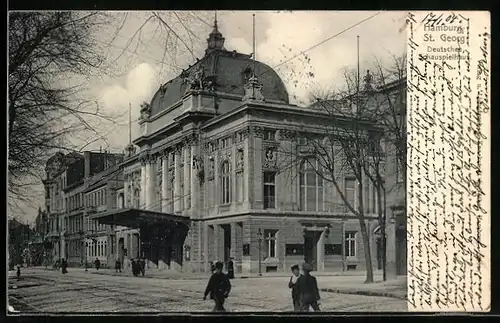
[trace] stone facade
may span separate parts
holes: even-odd
[[[179,238],[177,229],[162,228],[122,230],[116,235],[121,237],[130,257],[149,257],[148,262],[159,268],[196,272],[208,271],[210,262],[233,258],[238,272],[288,271],[290,266],[305,260],[312,263],[317,271],[361,270],[365,268],[364,249],[358,221],[345,206],[341,197],[334,186],[308,170],[305,161],[311,162],[311,146],[301,141],[307,134],[324,141],[325,129],[345,126],[349,120],[335,120],[314,109],[290,105],[282,82],[274,71],[260,62],[255,66],[272,71],[265,77],[265,87],[259,80],[259,73],[252,71],[249,56],[223,49],[223,38],[218,37],[219,43],[209,38],[209,47],[204,58],[173,80],[161,86],[150,102],[141,105],[140,136],[132,142],[138,147],[136,155],[129,153],[123,164],[124,173],[123,208],[144,210],[148,214],[173,214],[190,220],[189,231]],[[377,267],[376,227],[378,226],[374,188],[365,178],[362,183],[364,212],[373,264]],[[339,187],[345,192],[351,188],[353,207],[357,207],[357,182],[338,165],[334,165],[335,176],[340,178]],[[144,243],[153,238],[166,238],[170,242],[155,242],[156,252],[142,250]]]

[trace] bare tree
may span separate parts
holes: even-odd
[[[394,57],[394,66],[385,69],[378,59],[375,66],[376,74],[367,71],[362,89],[358,72],[353,70],[344,70],[344,88],[336,91],[318,91],[310,96],[313,102],[311,108],[328,116],[331,121],[329,126],[323,127],[314,134],[303,132],[302,136],[308,137],[309,154],[315,156],[319,163],[309,165],[326,181],[333,185],[347,208],[358,219],[363,241],[367,271],[366,282],[373,282],[373,277],[369,235],[366,221],[376,213],[381,230],[382,267],[386,278],[385,258],[386,242],[385,228],[386,222],[386,195],[389,190],[405,186],[392,184],[387,188],[385,165],[388,158],[396,157],[396,171],[401,172],[400,177],[405,178],[406,152],[406,140],[404,110],[404,55],[400,58]],[[347,196],[346,188],[341,183],[347,175],[355,179],[357,183],[355,200]],[[377,197],[369,206],[365,205],[366,187],[371,184]]]
[[[32,184],[39,183],[47,159],[54,151],[67,148],[67,139],[71,134],[82,131],[92,134],[100,134],[92,124],[92,119],[102,119],[112,123],[115,116],[105,114],[99,104],[86,98],[84,94],[89,79],[106,71],[104,56],[98,45],[94,36],[94,30],[110,22],[105,14],[90,12],[10,12],[9,17],[9,70],[8,115],[9,153],[8,157],[9,185],[9,205],[14,207],[17,201],[30,202]]]

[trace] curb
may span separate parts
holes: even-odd
[[[407,295],[403,296],[388,292],[378,291],[355,290],[338,289],[326,288],[325,288],[321,288],[320,291],[333,293],[346,294],[361,295],[366,296],[385,297],[394,298],[402,300],[407,300]]]

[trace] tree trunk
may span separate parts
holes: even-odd
[[[360,228],[362,236],[366,266],[366,278],[365,283],[373,283],[373,268],[371,258],[371,254],[369,237],[367,229],[368,229],[365,221],[363,217],[360,217],[359,220]]]
[[[383,275],[383,281],[386,281],[386,275],[387,277],[386,268],[386,214],[385,216],[386,208],[386,198],[385,194],[381,194],[386,191],[382,184],[380,184],[380,178],[378,178],[379,183],[376,188],[377,190],[377,200],[378,218],[380,227],[381,243],[381,249],[382,255],[381,255]],[[382,201],[382,196],[383,198],[383,204]]]

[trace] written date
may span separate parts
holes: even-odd
[[[457,43],[461,45],[465,44],[466,40],[465,36],[459,36],[453,35],[441,34],[440,36],[439,34],[439,39],[443,42]],[[423,39],[424,41],[429,42],[434,42],[436,41],[435,37],[431,34],[424,34]]]

